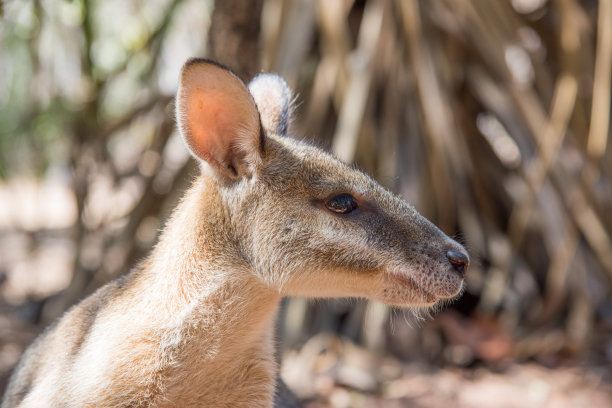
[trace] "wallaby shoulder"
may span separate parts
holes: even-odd
[[[22,357],[8,385],[2,407],[10,407],[17,406],[23,402],[23,406],[39,406],[49,403],[51,407],[54,400],[64,401],[73,389],[72,381],[74,381],[73,371],[81,355],[86,349],[101,321],[120,306],[122,299],[129,298],[131,289],[138,281],[146,264],[145,261],[131,272],[108,283],[86,298],[72,307],[46,329],[28,348]],[[40,392],[31,393],[35,384]]]

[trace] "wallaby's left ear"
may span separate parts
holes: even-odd
[[[259,111],[262,125],[266,132],[286,136],[289,124],[291,120],[292,100],[292,94],[290,89],[286,83],[280,76],[269,73],[262,73],[255,77],[249,84],[249,89],[255,101]]]
[[[201,59],[191,59],[183,66],[177,100],[177,120],[182,136],[193,155],[209,164],[217,176],[232,179],[250,176],[256,166],[260,163],[263,146],[263,138],[258,111],[252,96],[244,83],[228,69],[216,63]]]

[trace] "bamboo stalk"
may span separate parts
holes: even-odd
[[[352,56],[351,74],[348,86],[344,97],[332,146],[332,151],[343,161],[352,162],[354,158],[358,140],[359,130],[365,109],[370,86],[372,70],[372,57],[377,47],[381,29],[384,8],[381,0],[370,0],[366,5],[360,29],[357,48]]]
[[[588,136],[587,147],[587,152],[593,157],[597,159],[602,157],[606,149],[609,130],[610,102],[610,96],[612,69],[612,2],[605,0],[600,0],[599,4],[597,28],[597,49],[595,59],[595,68],[593,84],[593,97],[591,113],[591,119]]]

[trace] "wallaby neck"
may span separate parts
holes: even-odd
[[[169,393],[178,394],[186,391],[185,387],[199,388],[209,394],[216,388],[211,386],[209,373],[218,380],[237,376],[221,374],[231,370],[245,380],[243,387],[250,387],[250,377],[258,377],[257,384],[273,384],[274,375],[273,348],[274,318],[281,296],[258,279],[240,253],[238,244],[228,231],[231,217],[225,213],[216,184],[201,176],[188,191],[170,220],[151,258],[147,274],[153,288],[152,295],[158,304],[155,308],[164,316],[166,337],[163,353],[169,355],[176,372],[169,376],[179,376],[182,382]],[[217,391],[231,385],[218,383]],[[247,368],[251,373],[236,373]],[[187,395],[197,395],[192,390]],[[208,382],[203,388],[201,381]]]
[[[165,293],[167,302],[175,302],[178,308],[205,298],[212,298],[224,295],[224,290],[238,290],[237,296],[245,289],[250,293],[257,292],[261,296],[258,302],[266,298],[278,300],[278,291],[266,286],[256,275],[241,249],[236,226],[223,201],[217,183],[202,175],[194,182],[171,217],[149,261],[156,289]]]

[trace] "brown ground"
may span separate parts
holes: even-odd
[[[281,373],[289,386],[305,401],[308,408],[341,407],[382,407],[386,408],[407,407],[452,407],[479,408],[492,407],[515,408],[548,407],[552,408],[601,407],[612,407],[612,367],[582,367],[566,365],[550,369],[535,363],[512,364],[496,373],[485,367],[472,368],[442,367],[412,363],[402,363],[390,357],[376,357],[367,351],[348,342],[324,335],[313,337],[301,350],[286,353]],[[313,348],[318,353],[313,359]]]

